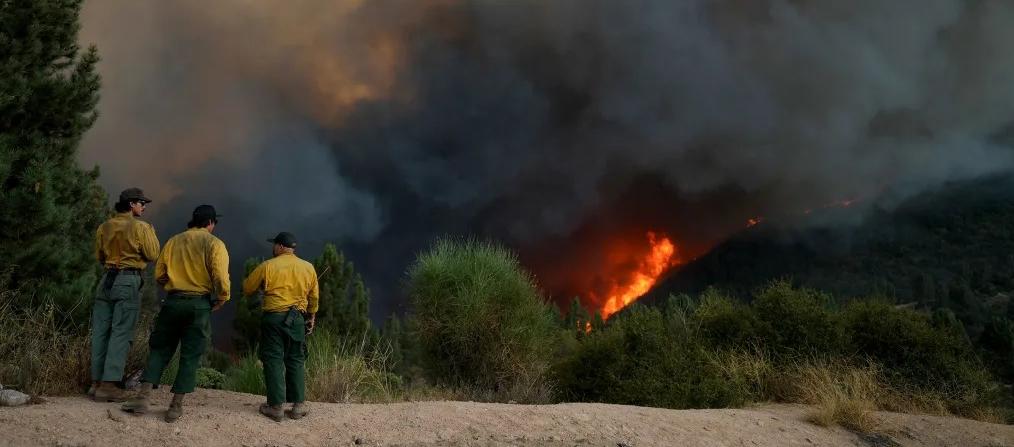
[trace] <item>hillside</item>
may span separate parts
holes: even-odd
[[[396,445],[407,446],[650,446],[675,445],[694,446],[719,445],[784,446],[840,445],[845,446],[882,445],[921,446],[1014,446],[1014,427],[952,418],[881,413],[882,434],[861,436],[839,428],[827,429],[805,422],[806,406],[771,405],[746,409],[695,410],[672,410],[601,404],[520,405],[465,402],[420,402],[389,404],[311,404],[312,413],[305,420],[276,423],[257,414],[257,405],[264,400],[262,396],[200,389],[190,396],[186,414],[175,424],[162,423],[160,410],[139,418],[119,413],[117,404],[92,402],[81,397],[52,398],[48,403],[18,408],[0,408],[4,446],[74,446],[145,445],[150,447],[184,445],[295,446]],[[157,409],[164,409],[169,397],[164,388],[156,397]]]
[[[1014,178],[1005,176],[952,185],[909,199],[895,206],[874,204],[856,209],[830,209],[790,222],[763,223],[747,229],[671,275],[652,290],[645,302],[651,302],[678,293],[695,294],[708,287],[716,287],[744,299],[757,287],[775,278],[790,278],[797,284],[824,290],[842,299],[879,295],[900,303],[914,302],[925,308],[950,308],[965,322],[981,327],[985,315],[1006,314],[1008,297],[1014,290]]]

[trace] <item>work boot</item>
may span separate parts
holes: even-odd
[[[118,402],[123,401],[125,397],[123,391],[117,387],[111,382],[102,382],[100,386],[94,391],[93,399],[98,402]]]
[[[172,423],[181,417],[182,413],[182,406],[185,394],[174,394],[173,399],[165,415],[164,420],[168,423]]]
[[[284,417],[284,413],[281,405],[270,405],[264,402],[259,409],[260,413],[272,419],[277,422],[281,422]]]
[[[153,385],[147,382],[142,383],[138,394],[132,399],[121,406],[121,410],[137,415],[142,415],[148,412],[150,396]]]
[[[304,402],[300,402],[298,403],[294,403],[291,409],[286,411],[286,414],[292,419],[296,420],[300,419],[308,414],[308,409]]]

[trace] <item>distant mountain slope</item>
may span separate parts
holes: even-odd
[[[1007,313],[1008,295],[1014,294],[1014,174],[951,185],[907,200],[890,210],[877,206],[858,224],[776,226],[764,223],[748,229],[663,280],[643,299],[649,303],[677,293],[696,293],[713,286],[745,299],[757,287],[775,278],[791,278],[795,283],[828,291],[841,298],[882,295],[900,302],[914,302],[929,308],[944,307],[952,309],[967,324],[979,326],[992,315]],[[836,209],[808,217],[826,222],[856,219],[858,210]]]

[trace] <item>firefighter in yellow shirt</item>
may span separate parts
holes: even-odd
[[[268,241],[273,243],[273,258],[262,263],[249,274],[243,284],[243,294],[248,297],[260,290],[264,291],[263,312],[260,329],[259,354],[265,377],[267,403],[261,405],[260,412],[276,421],[281,421],[286,413],[291,419],[300,419],[308,413],[305,404],[305,337],[314,327],[319,298],[318,277],[312,264],[295,256],[296,239],[291,233],[283,232]],[[291,409],[283,413],[282,406],[286,401],[293,404]]]
[[[116,214],[97,229],[95,240],[96,257],[105,270],[95,293],[92,317],[91,373],[92,383],[89,393],[98,401],[121,401],[124,393],[114,384],[122,379],[127,356],[134,334],[140,307],[140,292],[143,282],[141,274],[149,262],[156,260],[159,250],[159,242],[151,225],[139,219],[150,201],[140,188],[130,188],[123,191],[114,207]]]
[[[194,390],[199,362],[210,340],[210,313],[220,308],[230,298],[230,283],[228,271],[228,254],[224,243],[212,234],[219,216],[211,205],[201,205],[195,209],[187,230],[169,239],[157,261],[155,271],[156,281],[164,287],[167,294],[155,322],[149,341],[150,352],[142,380],[142,388],[138,397],[123,405],[123,410],[137,414],[147,413],[151,388],[159,382],[164,370],[180,345],[179,367],[172,389],[174,396],[165,417],[166,422],[174,422],[181,416],[184,396]]]

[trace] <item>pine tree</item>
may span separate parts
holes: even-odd
[[[328,329],[342,336],[368,337],[371,344],[377,340],[377,333],[371,326],[368,315],[369,311],[370,294],[358,273],[356,273],[353,264],[347,261],[342,253],[332,244],[327,244],[321,254],[313,263],[318,274],[320,290],[320,303],[317,318],[317,325],[323,329]]]
[[[258,342],[260,328],[262,296],[258,293],[252,296],[244,297],[236,303],[237,310],[233,322],[234,333],[233,338],[233,344],[238,352],[252,352]],[[264,259],[258,258],[248,258],[244,263],[244,278],[250,274]]]
[[[94,68],[99,58],[94,46],[82,52],[77,44],[81,0],[10,0],[0,2],[0,265],[9,275],[10,286],[30,289],[38,297],[52,297],[62,309],[77,308],[81,318],[87,314],[89,305],[76,305],[81,298],[90,298],[99,271],[92,252],[94,231],[108,214],[105,193],[97,183],[98,170],[84,171],[76,163],[77,148],[83,134],[95,122],[100,80]]]

